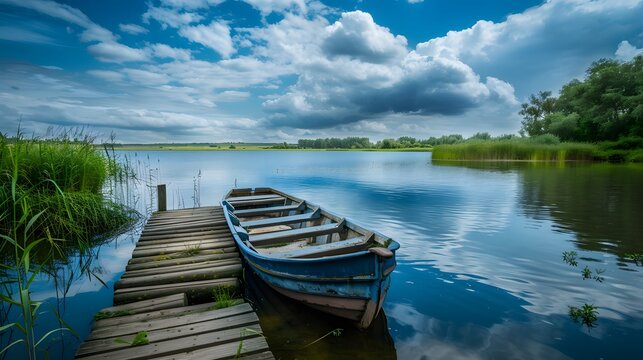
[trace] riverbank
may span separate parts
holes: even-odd
[[[529,138],[516,138],[504,140],[472,140],[450,145],[438,145],[433,148],[432,159],[448,161],[573,161],[599,161],[622,162],[643,162],[643,141],[637,138],[624,139],[614,142],[602,142],[597,144],[564,142],[560,143],[539,143]]]
[[[269,144],[265,145],[249,144],[238,144],[204,145],[182,144],[160,145],[162,144],[125,144],[114,146],[114,150],[131,151],[361,151],[384,152],[430,152],[432,148],[421,148],[417,147],[411,148],[393,148],[389,149],[383,148],[327,148],[323,149],[307,148],[299,148],[295,147],[289,148],[279,148]]]

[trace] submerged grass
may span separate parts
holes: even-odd
[[[438,145],[433,148],[432,160],[458,160],[499,161],[592,161],[597,148],[594,144],[578,143],[542,144],[526,139],[516,138],[518,139],[475,141],[468,141],[461,143],[449,145]]]

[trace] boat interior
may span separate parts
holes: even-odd
[[[247,245],[259,253],[272,257],[287,258],[315,258],[345,254],[364,250],[368,250],[384,257],[388,257],[394,255],[387,249],[390,239],[365,229],[303,200],[270,188],[234,189],[227,194],[223,203],[227,208],[238,234]]]

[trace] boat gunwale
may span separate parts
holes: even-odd
[[[270,191],[300,203],[304,203],[306,207],[314,210],[319,208],[323,216],[325,213],[332,219],[339,222],[343,219],[346,226],[363,234],[370,233],[385,239],[390,242],[386,248],[394,253],[400,248],[400,244],[396,241],[376,231],[369,230],[355,223],[349,219],[341,217],[336,214],[329,211],[325,210],[318,205],[283,192],[270,187],[257,187],[253,188],[248,188],[232,189],[226,193],[221,203],[226,221],[235,241],[243,252],[251,256],[267,261],[283,263],[302,263],[329,262],[368,255],[378,256],[366,250],[362,250],[350,253],[337,255],[333,255],[316,258],[280,258],[267,255],[260,253],[240,238],[230,218],[230,213],[226,203],[230,204],[227,199],[231,195],[233,191],[246,190],[252,192],[258,189],[265,191]]]

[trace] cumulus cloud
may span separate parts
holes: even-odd
[[[125,32],[134,35],[145,34],[149,32],[147,29],[141,26],[134,24],[119,24],[119,29],[123,32]]]
[[[639,55],[643,54],[643,48],[637,48],[629,43],[628,41],[622,41],[618,46],[617,51],[616,49],[615,55],[619,60],[628,61]]]
[[[407,52],[406,46],[407,42],[406,38],[402,36],[394,36],[389,30],[376,24],[370,14],[359,11],[342,14],[341,19],[327,28],[327,35],[322,45],[323,51],[330,56],[345,56],[367,62],[378,63],[386,62],[403,57]]]
[[[491,76],[484,83],[469,66],[455,58],[426,56],[406,49],[406,39],[392,34],[389,30],[374,23],[370,15],[358,11],[343,14],[335,23],[326,26],[322,32],[316,31],[304,37],[295,30],[312,29],[320,23],[297,26],[298,22],[291,18],[283,19],[283,31],[277,31],[278,25],[264,32],[253,32],[255,37],[269,33],[285,35],[295,32],[295,39],[307,41],[299,46],[291,40],[289,44],[291,52],[297,52],[290,58],[300,62],[293,64],[300,75],[297,82],[284,94],[265,101],[262,108],[269,113],[268,119],[271,126],[286,126],[300,128],[326,128],[395,113],[418,115],[460,115],[487,102],[494,102],[512,105],[516,103],[511,85]],[[267,49],[272,46],[268,38]]]
[[[193,42],[199,43],[216,51],[224,58],[228,58],[236,51],[233,44],[230,34],[230,28],[225,22],[214,21],[207,25],[186,26],[179,29],[179,34],[184,37]]]
[[[140,49],[136,49],[116,42],[100,42],[102,43],[95,44],[88,47],[89,52],[100,61],[116,63],[133,62],[144,62],[149,60],[148,54],[144,51]]]
[[[619,1],[603,0],[590,1],[568,0],[552,0],[521,13],[508,16],[505,21],[497,23],[481,20],[471,27],[460,31],[449,31],[446,36],[430,40],[417,46],[417,52],[426,56],[458,59],[471,66],[475,71],[484,76],[494,76],[514,84],[521,98],[539,90],[557,90],[566,82],[575,77],[582,76],[585,69],[595,60],[603,57],[608,58],[614,56],[614,46],[623,39],[623,34],[639,34],[643,12],[643,2],[639,0],[623,0]]]

